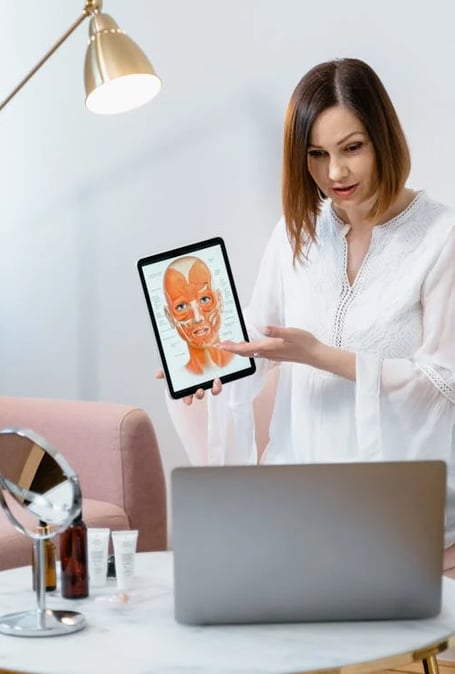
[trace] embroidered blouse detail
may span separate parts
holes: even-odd
[[[453,375],[450,377],[451,381],[446,380],[443,374],[438,372],[436,368],[428,366],[418,366],[423,373],[427,376],[430,381],[438,390],[443,395],[453,404],[455,405],[455,396],[454,379]]]

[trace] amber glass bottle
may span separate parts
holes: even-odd
[[[81,513],[73,522],[60,536],[61,585],[61,592],[63,597],[71,599],[86,598],[89,594],[88,570],[87,557],[87,529],[85,524],[82,519]]]
[[[56,571],[55,544],[51,539],[44,539],[44,552],[45,568],[44,579],[46,591],[52,591],[56,589]],[[37,580],[36,576],[38,571],[38,564],[36,558],[38,554],[38,541],[35,540],[32,551],[32,566],[33,590],[36,590],[37,584]],[[43,534],[49,534],[49,527],[46,522],[40,521],[38,529],[38,533]]]

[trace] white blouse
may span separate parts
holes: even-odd
[[[291,248],[283,219],[277,224],[262,259],[250,306],[245,312],[250,338],[258,337],[266,325],[302,328],[314,334],[321,342],[356,353],[356,382],[300,363],[282,363],[270,427],[270,440],[261,460],[266,463],[334,462],[438,458],[448,463],[447,546],[455,541],[455,213],[420,192],[403,212],[383,225],[374,227],[370,247],[354,282],[350,284],[347,275],[347,226],[337,217],[329,201],[325,203],[317,222],[318,243],[309,248],[307,261],[293,265]],[[257,463],[253,409],[253,401],[263,385],[265,373],[276,364],[260,358],[256,374],[225,386],[220,396],[206,395],[207,406],[195,401],[190,408],[170,400],[169,410],[192,464]]]

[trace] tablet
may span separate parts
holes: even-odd
[[[158,348],[170,394],[175,399],[194,393],[199,388],[210,389],[215,378],[220,378],[223,383],[253,374],[256,368],[253,358],[246,358],[217,349],[214,345],[223,340],[248,341],[247,334],[224,242],[221,238],[218,237],[142,258],[137,265]]]

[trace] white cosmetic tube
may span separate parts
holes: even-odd
[[[112,535],[114,551],[117,584],[120,589],[129,589],[133,584],[135,569],[135,558],[138,534],[138,530],[125,530],[123,531],[112,531]]]
[[[87,528],[87,545],[89,573],[89,580],[90,586],[102,586],[106,584],[107,572],[107,565],[108,549],[110,528]]]

